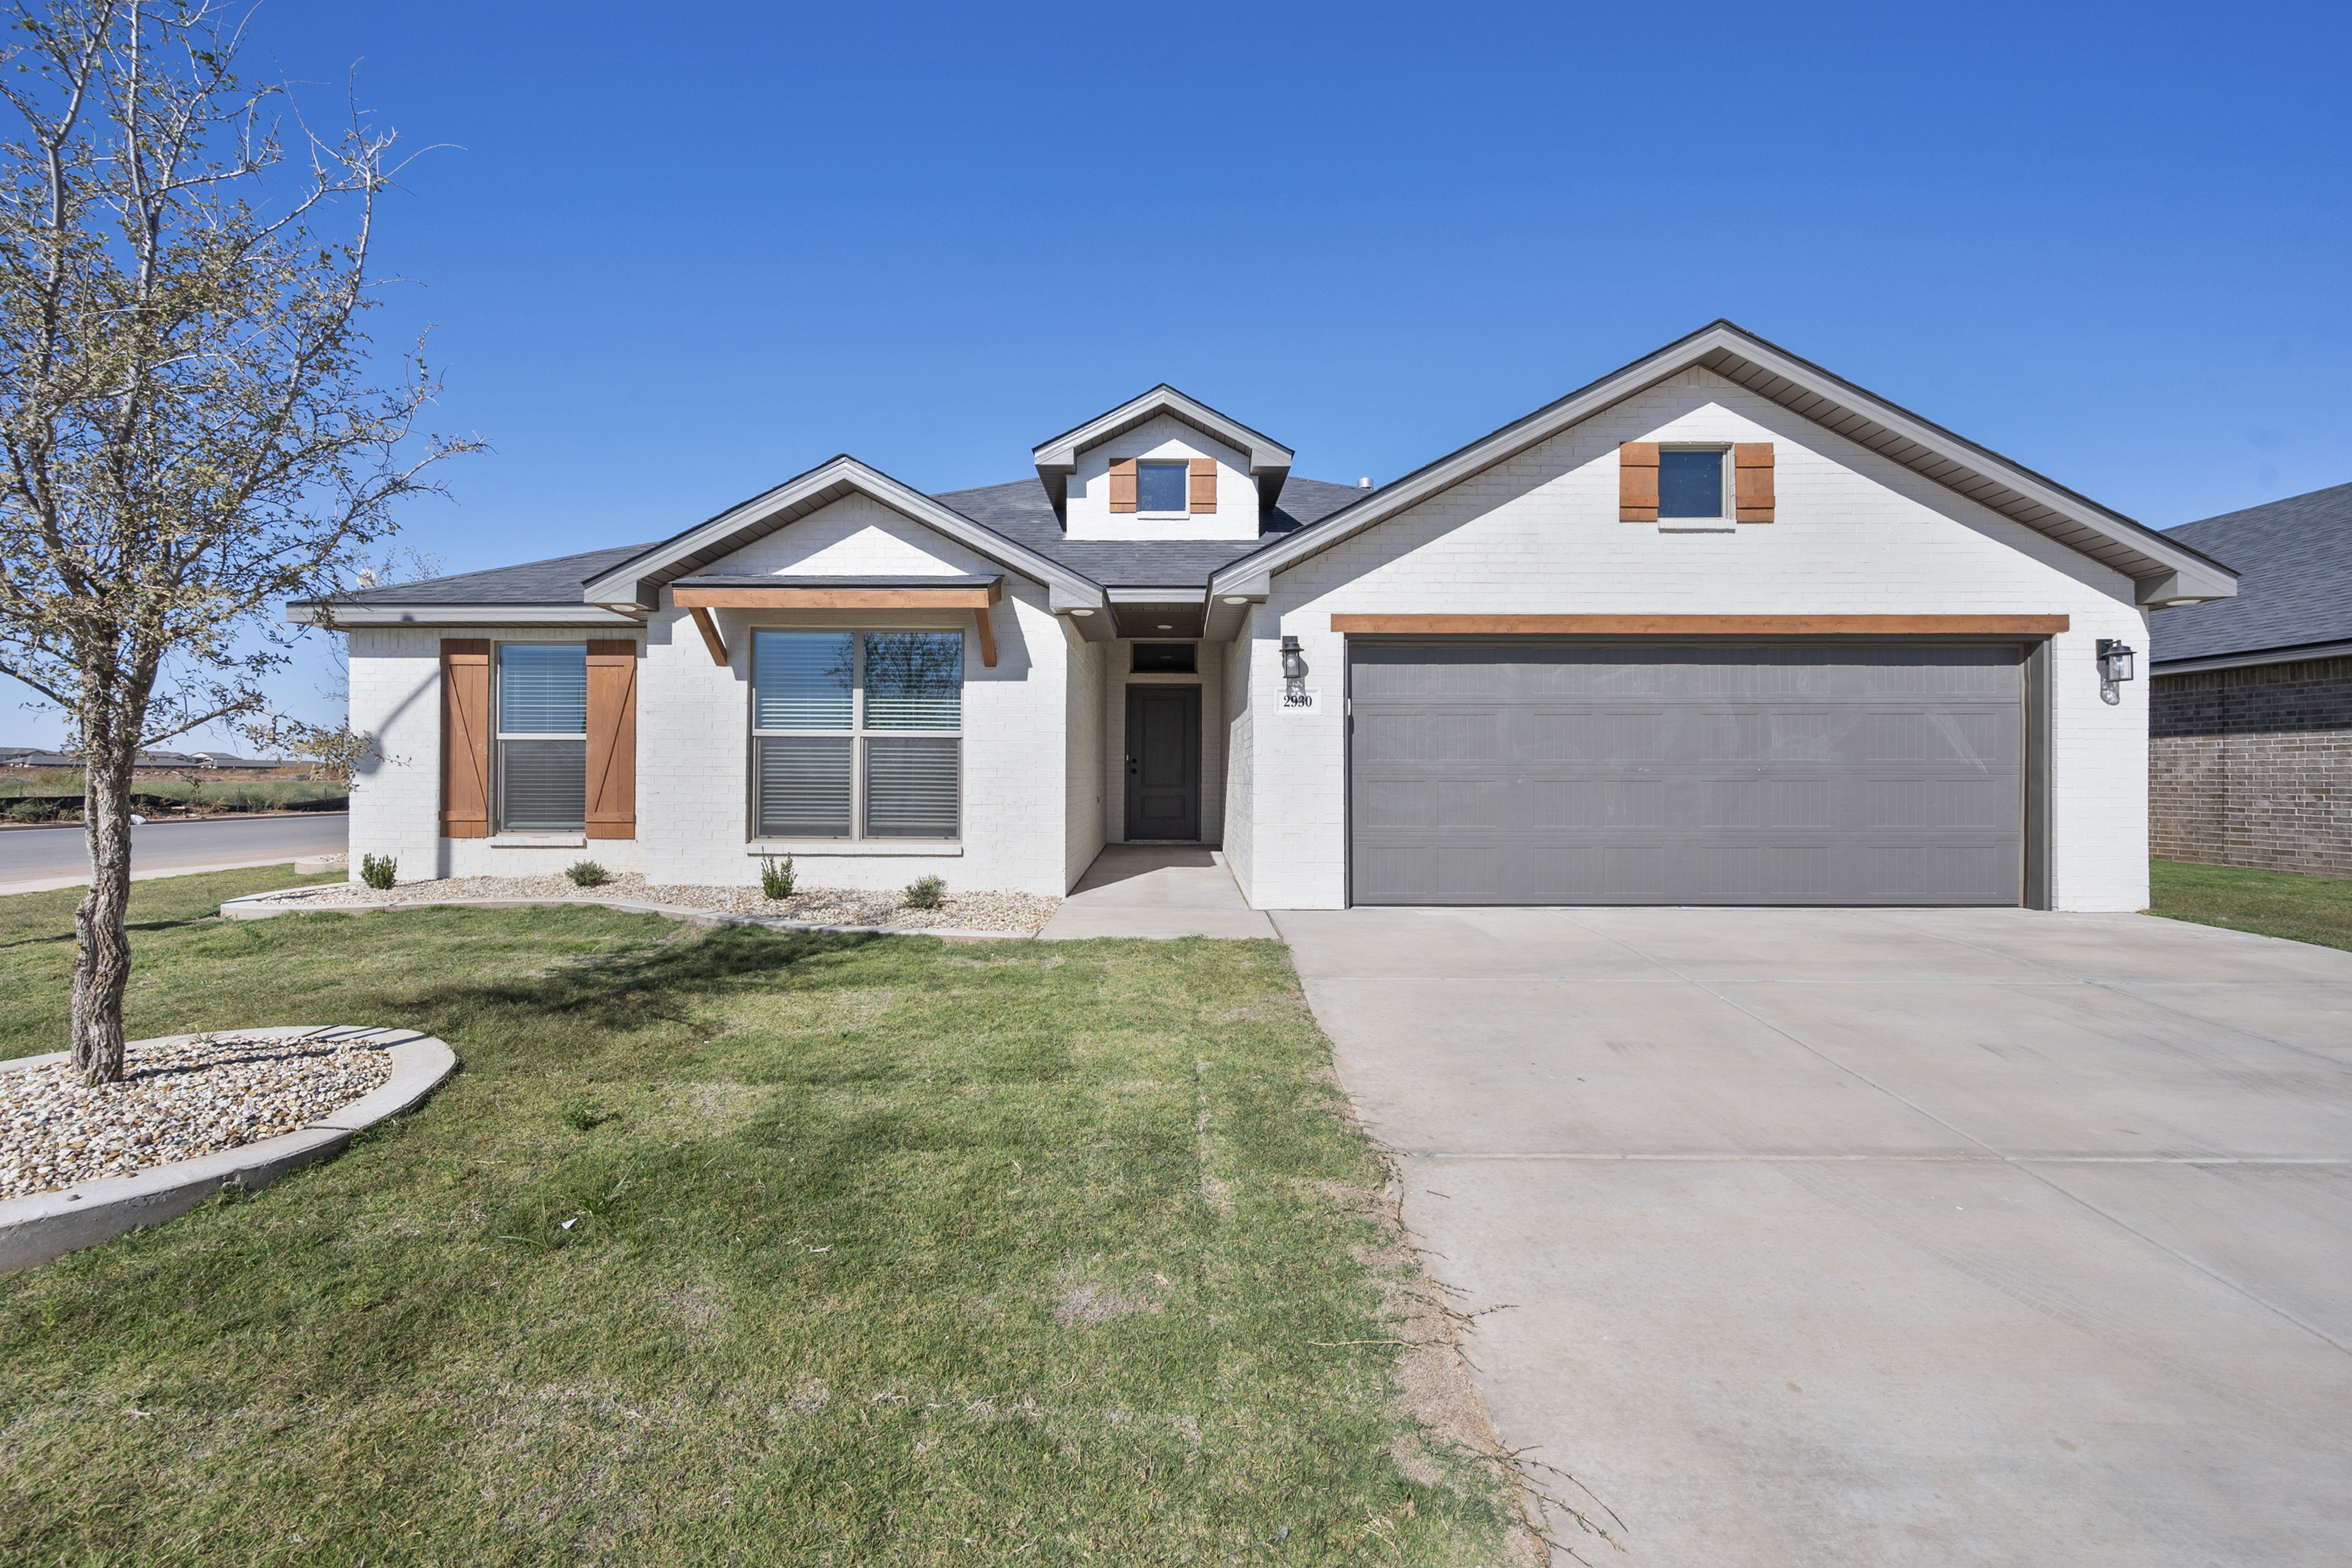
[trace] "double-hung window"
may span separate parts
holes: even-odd
[[[497,718],[499,826],[508,832],[583,831],[585,825],[587,677],[585,645],[505,644],[499,648]]]
[[[960,632],[761,631],[753,637],[754,835],[760,838],[955,839],[959,835],[963,637]]]

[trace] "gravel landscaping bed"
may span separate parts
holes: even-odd
[[[232,1035],[131,1047],[124,1081],[92,1089],[67,1061],[0,1074],[0,1198],[26,1196],[104,1177],[120,1176],[299,1131],[383,1086],[390,1076],[389,1053],[365,1041],[303,1037],[247,1039]]]
[[[939,909],[908,907],[900,891],[808,888],[781,901],[765,899],[758,887],[649,884],[641,874],[617,874],[595,888],[579,888],[563,876],[457,878],[399,883],[383,893],[356,881],[293,889],[257,902],[318,908],[383,907],[446,899],[614,898],[748,916],[827,924],[1000,931],[1013,934],[1034,934],[1052,918],[1061,900],[1043,896],[995,891],[949,891]]]

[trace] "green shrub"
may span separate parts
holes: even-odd
[[[941,907],[946,890],[944,880],[937,875],[922,877],[905,889],[905,900],[908,907],[923,910],[934,910]]]
[[[394,858],[364,853],[361,864],[361,879],[367,887],[378,890],[390,890],[394,885],[397,861]]]
[[[601,865],[590,860],[582,860],[566,868],[565,876],[576,886],[584,888],[599,886],[608,880],[608,874]]]
[[[29,798],[16,801],[8,806],[5,813],[8,821],[22,823],[41,823],[54,820],[60,814],[58,803],[52,800],[41,798]]]
[[[782,901],[792,896],[795,883],[795,874],[792,857],[787,854],[780,867],[772,856],[762,857],[761,879],[763,896],[771,901]]]

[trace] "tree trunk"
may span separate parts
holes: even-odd
[[[131,863],[131,785],[134,752],[119,745],[90,743],[85,754],[85,832],[92,866],[90,888],[76,911],[77,943],[71,1004],[72,1060],[86,1083],[93,1086],[120,1081],[124,1075],[125,1038],[122,1007],[131,965],[126,923]]]

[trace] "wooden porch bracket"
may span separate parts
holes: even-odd
[[[700,605],[689,606],[691,616],[709,652],[715,665],[724,668],[730,664],[729,651],[709,609]]]
[[[984,667],[993,668],[997,663],[997,651],[992,625],[992,612],[988,606],[976,606],[972,610],[977,637]]]

